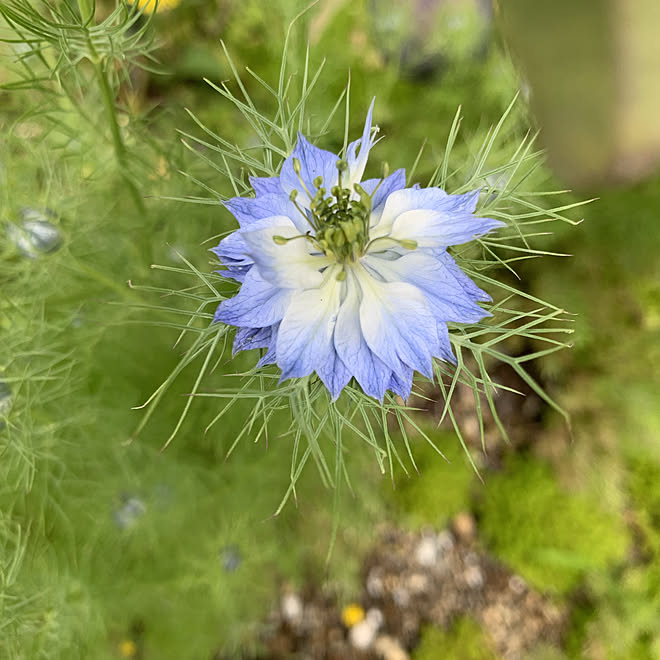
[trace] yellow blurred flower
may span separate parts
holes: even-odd
[[[351,628],[365,619],[365,611],[359,604],[351,603],[343,608],[341,615],[342,621],[347,628]]]
[[[135,643],[131,640],[123,640],[119,645],[119,652],[122,658],[133,658],[137,651],[137,647]]]
[[[135,0],[134,4],[140,9],[144,9],[144,13],[150,14],[154,12],[154,8],[157,11],[167,11],[174,8],[180,4],[180,0],[159,0],[157,4],[155,0]]]

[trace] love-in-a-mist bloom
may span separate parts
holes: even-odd
[[[372,131],[372,102],[361,138],[350,144],[343,158],[312,145],[300,134],[292,154],[285,160],[279,177],[250,179],[256,198],[233,198],[225,204],[241,225],[213,250],[227,269],[220,273],[241,283],[239,294],[219,304],[214,320],[237,327],[233,352],[255,348],[267,349],[258,365],[276,364],[282,371],[282,380],[307,376],[315,372],[335,399],[353,377],[365,393],[382,401],[387,389],[407,399],[411,391],[414,371],[433,379],[432,359],[454,361],[447,323],[475,323],[488,314],[477,304],[490,298],[462,272],[446,247],[462,244],[501,225],[498,221],[474,216],[479,191],[453,196],[438,188],[407,188],[403,168],[384,178],[362,180],[369,152],[374,145],[377,129]]]

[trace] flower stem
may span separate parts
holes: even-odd
[[[86,30],[89,53],[98,82],[111,132],[114,151],[120,175],[127,185],[137,209],[142,215],[145,211],[145,206],[141,195],[136,185],[127,172],[127,153],[117,118],[115,103],[115,95],[109,80],[108,73],[102,59],[98,53],[86,25],[93,19],[93,8],[89,0],[78,0],[78,6],[81,17],[82,27]]]

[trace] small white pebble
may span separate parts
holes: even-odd
[[[484,582],[482,571],[478,565],[471,565],[466,568],[464,574],[464,578],[468,586],[472,589],[477,589],[482,587]]]
[[[384,587],[382,578],[377,573],[375,570],[371,570],[368,575],[367,579],[366,584],[367,591],[371,597],[376,598],[383,596],[384,592]]]
[[[366,620],[377,630],[383,625],[384,621],[384,616],[381,610],[377,608],[370,608],[366,614]]]
[[[429,579],[426,574],[420,573],[413,573],[406,582],[410,590],[414,594],[419,594],[423,593],[427,591],[429,586]]]
[[[431,567],[437,562],[438,550],[435,537],[425,536],[420,540],[415,549],[415,558],[418,564],[425,567]]]
[[[454,538],[452,534],[449,530],[445,529],[438,533],[436,537],[436,544],[437,548],[441,555],[445,555],[453,549],[454,545]]]
[[[281,611],[283,619],[292,626],[298,626],[302,623],[303,613],[303,604],[301,598],[296,594],[290,592],[283,595],[281,601]]]
[[[403,608],[407,607],[410,601],[410,595],[408,591],[404,588],[398,585],[393,591],[392,596],[395,603],[398,607]]]
[[[394,637],[387,635],[379,635],[374,644],[374,649],[377,655],[384,660],[409,660],[409,655]]]
[[[508,584],[510,589],[513,593],[517,595],[521,595],[525,592],[527,588],[527,584],[521,576],[517,575],[514,575],[510,577]]]
[[[370,622],[368,618],[366,618],[362,621],[353,626],[349,631],[349,643],[355,648],[362,651],[369,649],[375,638],[378,629]]]

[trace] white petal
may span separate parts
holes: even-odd
[[[360,320],[362,332],[370,349],[394,371],[400,371],[402,363],[432,378],[432,357],[438,353],[439,345],[437,330],[437,323],[423,293],[414,286],[401,282],[380,282],[373,277],[361,266],[355,269],[363,296],[360,308]]]
[[[325,281],[321,287],[300,292],[294,295],[287,309],[279,329],[276,350],[278,366],[282,369],[282,379],[307,376],[319,366],[327,364],[334,359],[335,351],[333,338],[337,315],[340,303],[340,296],[343,283],[337,281],[336,277],[340,267],[334,267],[327,271]]]
[[[252,232],[243,232],[242,236],[250,251],[250,255],[263,278],[282,288],[303,289],[319,287],[323,281],[323,275],[318,271],[331,264],[332,260],[324,255],[310,253],[314,248],[306,238],[299,238],[300,232],[289,218],[280,215],[271,226]],[[276,235],[285,238],[294,238],[281,245],[273,241]]]

